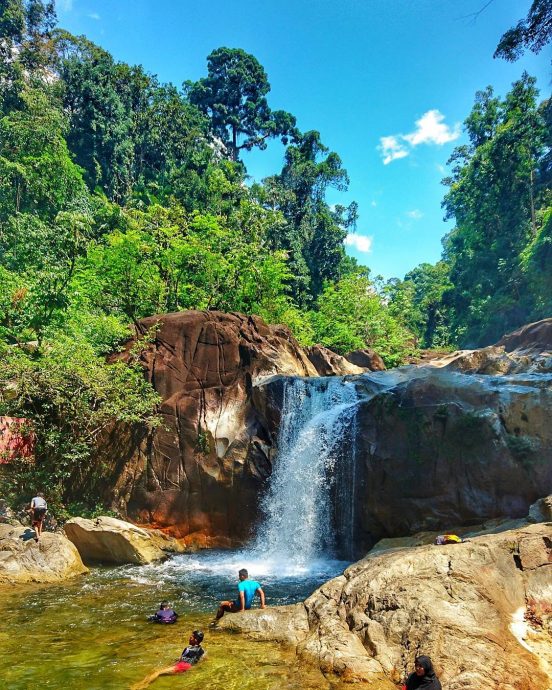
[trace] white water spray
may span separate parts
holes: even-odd
[[[349,542],[346,551],[352,546],[353,511],[354,467],[354,442],[347,436],[353,427],[357,404],[357,393],[353,383],[340,378],[319,379],[291,379],[285,383],[281,422],[278,437],[278,451],[268,491],[261,506],[265,517],[258,530],[256,550],[263,553],[266,558],[288,565],[304,566],[320,558],[331,557],[344,545],[336,543],[335,525],[349,533],[339,537]],[[333,495],[345,506],[337,506],[339,518],[335,518],[332,502]],[[348,481],[349,487],[335,486],[336,476]],[[343,463],[348,467],[344,473]]]

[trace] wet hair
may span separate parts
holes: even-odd
[[[204,634],[202,631],[198,630],[195,630],[191,633],[200,645],[204,638]]]
[[[429,678],[435,677],[435,672],[430,657],[423,655],[416,657],[415,661],[415,665],[424,669],[425,675]]]
[[[248,573],[247,569],[243,569],[245,568],[241,569],[240,569],[238,574],[241,578],[242,576],[246,578],[249,576]]]
[[[165,600],[163,601],[162,601],[160,605],[160,609],[167,608],[169,607],[169,602]]]

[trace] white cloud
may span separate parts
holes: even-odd
[[[383,163],[386,165],[394,160],[408,156],[409,153],[402,143],[401,145],[398,136],[385,136],[380,138],[380,143],[379,148],[383,156]]]
[[[371,201],[371,206],[374,207],[378,206],[377,205],[377,202],[374,200]]]
[[[379,150],[381,151],[384,165],[386,165],[394,160],[408,156],[413,148],[421,144],[429,144],[442,145],[456,140],[460,135],[460,124],[456,123],[452,128],[443,122],[445,117],[438,109],[432,109],[423,114],[415,123],[416,127],[413,132],[406,134],[389,135],[380,138]]]
[[[73,0],[56,0],[56,3],[57,9],[62,11],[63,12],[69,12],[72,10],[73,6]]]
[[[441,145],[456,140],[460,135],[460,124],[456,123],[452,129],[442,122],[445,116],[437,109],[433,109],[426,112],[420,119],[416,121],[416,130],[410,134],[404,135],[404,139],[414,146],[421,144],[434,144]]]
[[[352,246],[357,249],[357,251],[364,253],[370,253],[372,249],[373,239],[372,237],[367,236],[356,233],[348,233],[344,241],[345,245]]]
[[[423,216],[424,214],[418,209],[414,209],[406,212],[406,215],[410,218],[416,220],[420,220]]]
[[[95,12],[93,12],[86,15],[90,18],[96,20],[100,20],[101,18],[99,14]]]

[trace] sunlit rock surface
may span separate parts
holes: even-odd
[[[181,552],[185,549],[173,538],[167,537],[160,532],[143,529],[132,524],[115,518],[103,516],[95,519],[73,518],[65,523],[64,530],[68,538],[77,548],[82,558],[85,563],[144,564],[165,558],[168,553]]]
[[[75,546],[63,534],[44,532],[38,544],[34,540],[35,533],[31,528],[20,525],[0,524],[0,584],[47,583],[59,582],[88,572]]]
[[[363,373],[370,369],[367,367],[354,364],[346,358],[321,345],[315,345],[307,349],[308,358],[311,362],[320,376],[340,376]]]
[[[269,623],[263,622],[271,608],[224,617],[224,626],[254,638],[287,640],[302,658],[316,664],[327,674],[337,674],[345,680],[370,682],[374,688],[393,688],[413,666],[414,657],[422,653],[430,655],[446,690],[549,690],[552,682],[549,663],[552,640],[552,524],[548,523],[473,538],[467,543],[444,546],[418,546],[380,554],[370,554],[316,591],[304,603],[309,631],[302,626],[294,629],[290,622],[304,619],[298,607],[286,607],[281,615],[275,614]],[[524,629],[515,626],[520,620],[528,623]]]

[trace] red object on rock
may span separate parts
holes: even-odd
[[[0,464],[8,464],[18,458],[22,458],[30,460],[34,460],[35,439],[35,435],[32,429],[32,424],[27,418],[8,417],[4,416],[0,418]]]

